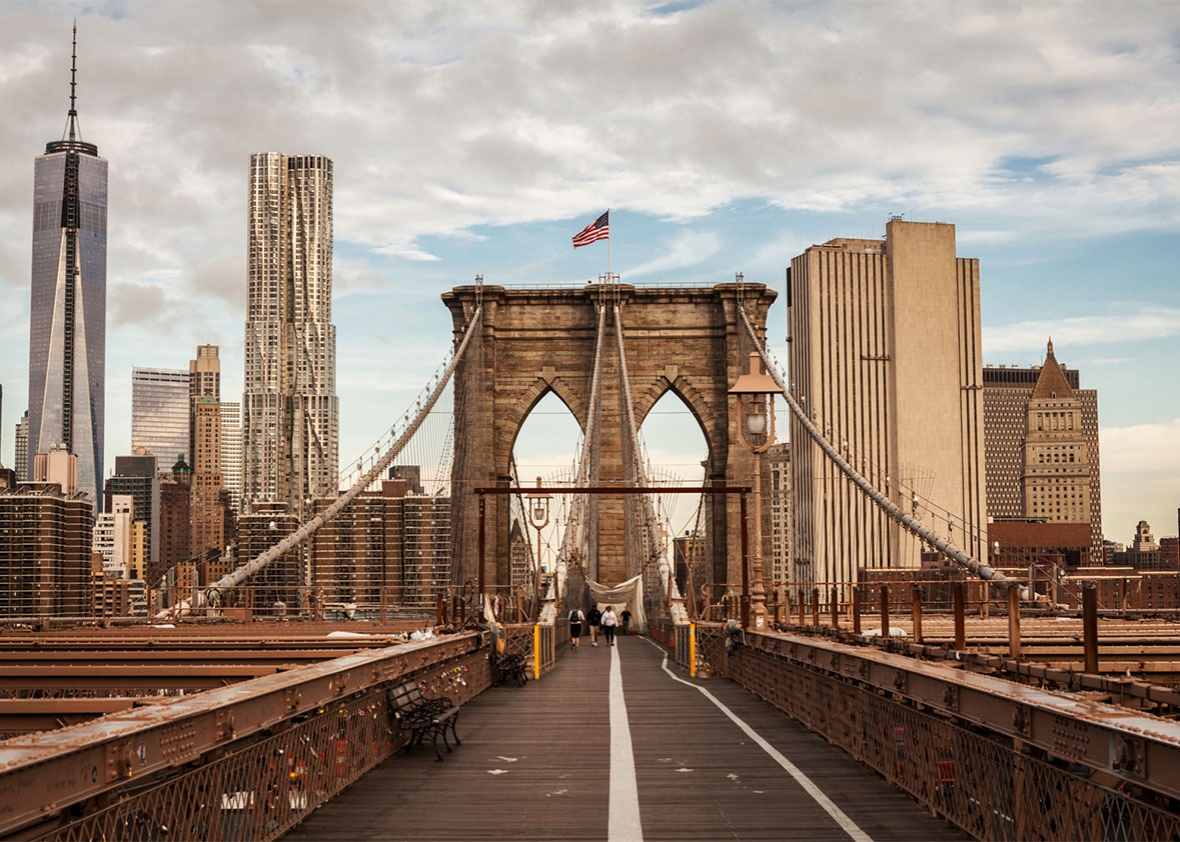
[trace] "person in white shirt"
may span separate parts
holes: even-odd
[[[607,606],[602,613],[601,621],[601,626],[607,642],[607,646],[613,646],[618,620],[612,606]]]

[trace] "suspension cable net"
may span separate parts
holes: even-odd
[[[789,408],[809,436],[848,479],[891,518],[932,548],[954,563],[982,579],[997,582],[1009,581],[1001,573],[958,547],[926,526],[912,513],[908,514],[874,486],[845,459],[807,415],[790,393],[777,366],[752,327],[743,302],[739,299],[737,308],[747,335],[762,359],[766,369],[782,391]]]
[[[206,589],[203,596],[209,606],[219,605],[222,592],[239,586],[287,552],[300,545],[338,514],[379,478],[388,466],[398,457],[420,428],[443,393],[461,359],[472,337],[478,333],[482,316],[482,305],[477,307],[458,347],[454,349],[444,370],[435,379],[433,387],[425,397],[418,399],[414,418],[408,421],[401,434],[389,447],[387,451],[321,514],[313,518],[251,561],[241,566]]]

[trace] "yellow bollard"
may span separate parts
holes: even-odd
[[[534,679],[539,681],[541,669],[541,636],[539,624],[534,624],[533,645],[533,663]]]
[[[697,670],[696,659],[696,647],[695,624],[689,623],[689,665],[690,677],[695,678]]]

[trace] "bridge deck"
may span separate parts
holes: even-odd
[[[583,644],[579,652],[564,652],[556,669],[538,682],[493,688],[465,707],[458,728],[463,744],[441,764],[427,745],[391,759],[320,810],[285,838],[300,840],[367,840],[408,838],[428,840],[529,839],[596,840],[785,839],[942,840],[966,837],[946,822],[933,817],[863,767],[732,682],[724,680],[687,680],[677,668],[661,669],[663,650],[645,638],[629,637],[613,648]]]

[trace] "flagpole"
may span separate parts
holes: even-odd
[[[608,233],[607,241],[608,243],[608,249],[607,272],[608,278],[611,274],[611,238]],[[608,207],[608,215],[610,210]],[[609,222],[609,215],[608,220]]]

